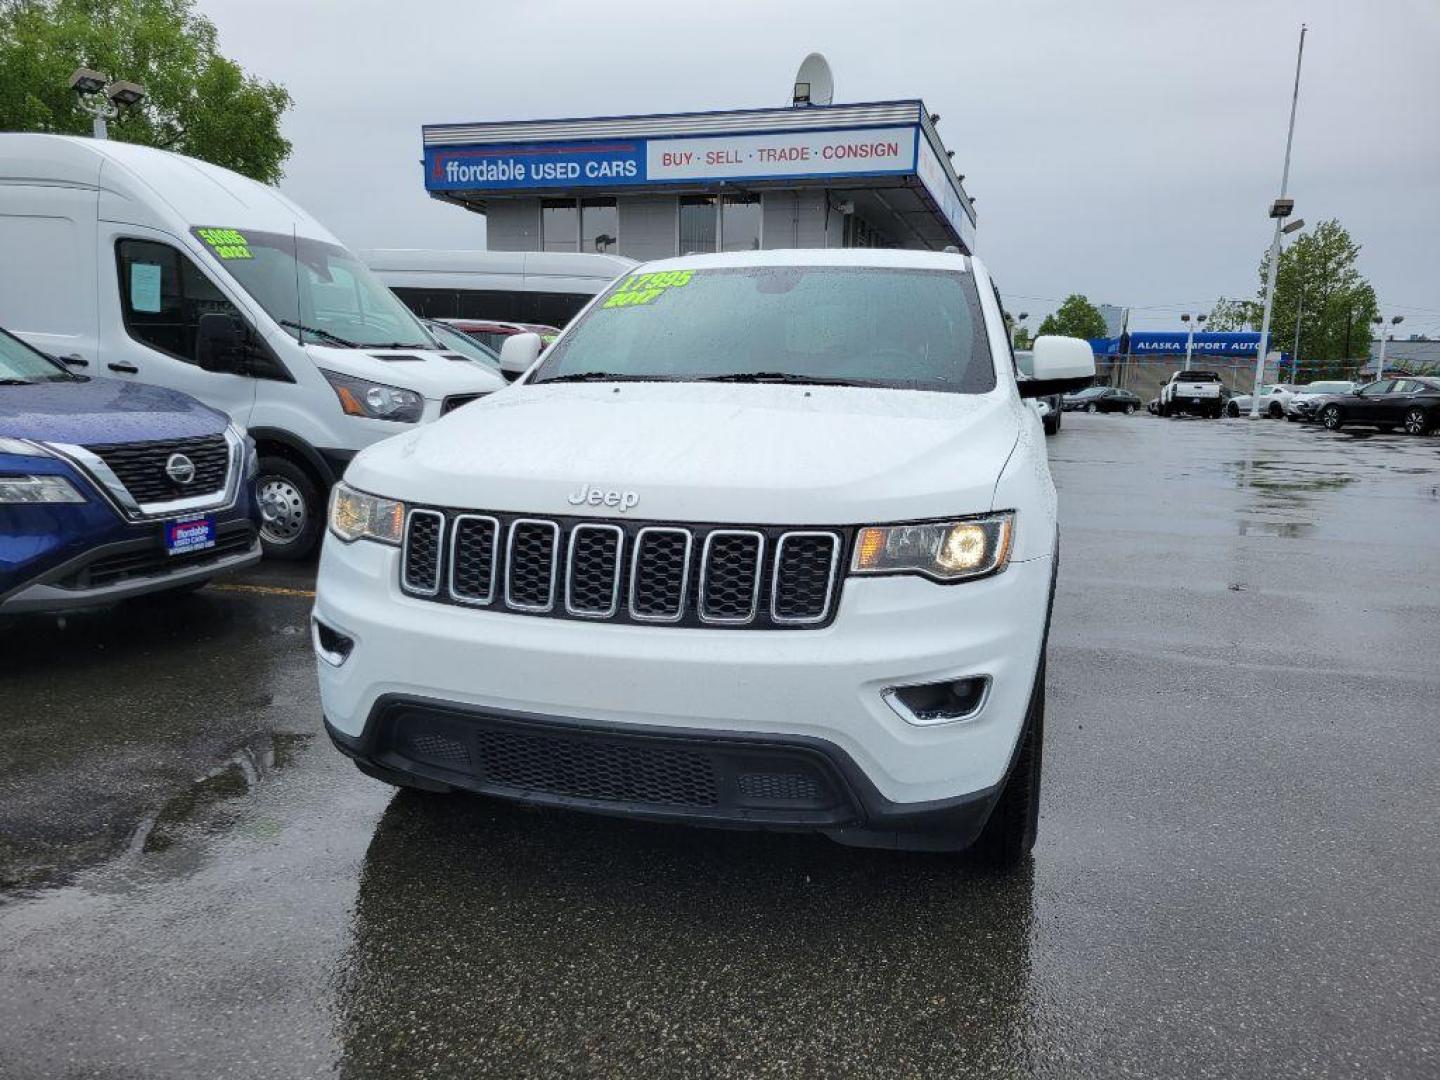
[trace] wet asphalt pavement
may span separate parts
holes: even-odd
[[[1050,448],[1063,508],[1063,562],[1052,636],[1042,832],[1031,871],[984,873],[952,858],[853,851],[813,837],[697,831],[530,810],[468,799],[397,795],[356,772],[324,741],[305,627],[313,568],[266,565],[224,588],[91,614],[0,622],[0,1077],[895,1076],[1435,1077],[1440,1064],[1440,437],[1332,435],[1281,423],[1069,415]]]

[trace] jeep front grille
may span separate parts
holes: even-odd
[[[850,531],[807,528],[711,526],[654,522],[606,521],[482,513],[417,507],[408,516],[400,572],[403,591],[425,599],[519,614],[613,622],[722,628],[801,629],[822,626],[834,618]]]

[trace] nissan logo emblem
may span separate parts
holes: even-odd
[[[182,453],[172,453],[166,461],[165,470],[166,474],[173,482],[183,485],[190,484],[195,478],[196,470],[193,461]]]

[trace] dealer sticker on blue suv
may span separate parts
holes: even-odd
[[[169,555],[179,555],[209,548],[215,546],[215,526],[214,517],[210,515],[171,521],[165,524],[165,545]]]

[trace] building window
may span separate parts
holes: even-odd
[[[761,235],[761,196],[754,194],[728,194],[723,197],[721,228],[721,251],[759,250]]]
[[[617,202],[615,198],[589,198],[581,201],[581,251],[592,253],[609,253],[618,251],[618,237],[619,231]]]
[[[572,199],[547,199],[542,202],[542,249],[546,251],[573,252],[578,251],[579,225],[578,201]]]
[[[681,255],[697,252],[712,252],[716,250],[717,232],[717,204],[714,196],[683,196],[680,201],[679,234],[679,251]]]
[[[219,313],[241,320],[240,312],[187,256],[171,246],[151,241],[122,239],[116,244],[123,320],[129,336],[187,363],[195,363],[198,322],[202,314]]]

